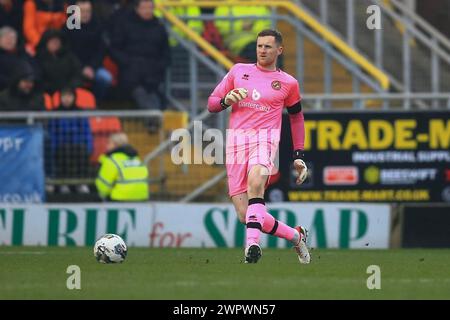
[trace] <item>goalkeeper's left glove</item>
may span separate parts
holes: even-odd
[[[303,159],[302,158],[304,157],[303,152],[302,150],[297,150],[295,151],[294,152],[294,167],[298,174],[296,181],[296,184],[299,185],[303,183],[306,179],[308,175],[308,170],[306,165]]]

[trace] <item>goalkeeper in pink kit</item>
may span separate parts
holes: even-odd
[[[275,30],[264,30],[257,35],[257,64],[235,64],[215,89],[208,100],[208,111],[215,113],[231,108],[229,128],[227,132],[226,159],[229,193],[241,222],[246,224],[245,263],[256,263],[263,254],[259,244],[261,231],[291,241],[301,264],[310,263],[310,256],[306,244],[307,230],[301,226],[293,228],[277,220],[267,212],[264,200],[264,193],[270,176],[277,170],[274,161],[280,138],[283,108],[287,108],[289,115],[294,149],[293,154],[294,166],[298,173],[297,184],[303,183],[307,176],[307,167],[303,160],[304,136],[304,123],[299,86],[296,79],[277,68],[277,60],[283,51],[281,34]]]

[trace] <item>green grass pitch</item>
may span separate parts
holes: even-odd
[[[90,248],[46,247],[0,247],[0,299],[187,299],[339,299],[450,299],[450,250],[329,250],[317,249],[312,251],[313,262],[309,265],[300,265],[293,250],[283,249],[265,249],[259,264],[245,265],[242,260],[243,251],[239,249],[169,249],[129,248],[128,258],[123,264],[107,265],[97,263]],[[71,275],[66,272],[68,265],[78,265],[81,270],[81,290],[67,290],[66,279]],[[381,272],[381,290],[369,290],[366,285],[369,275],[366,268],[371,265],[379,265]]]

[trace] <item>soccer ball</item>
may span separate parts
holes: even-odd
[[[105,263],[121,263],[125,260],[127,253],[127,247],[123,239],[119,236],[115,234],[105,234],[97,240],[94,246],[94,255],[98,262]]]

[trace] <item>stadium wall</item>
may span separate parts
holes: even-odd
[[[79,205],[63,204],[41,205],[0,205],[0,245],[50,246],[92,246],[97,238],[106,233],[116,233],[123,237],[129,246],[148,247],[243,247],[245,239],[245,227],[237,219],[232,205],[219,203],[201,204],[154,203],[148,204],[121,204],[113,203]],[[391,206],[386,204],[325,203],[270,203],[267,208],[274,217],[291,225],[304,224],[309,230],[309,245],[316,248],[367,249],[386,248],[390,247],[391,217]],[[272,236],[262,235],[262,247],[291,247],[288,242]]]
[[[405,248],[419,248],[423,247],[428,248],[450,248],[450,204],[435,204],[406,204],[399,207],[399,211],[402,221],[402,242],[401,246]]]

